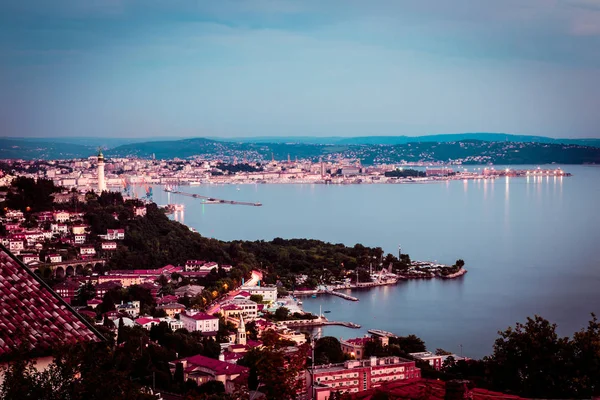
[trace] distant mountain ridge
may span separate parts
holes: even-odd
[[[294,143],[317,144],[388,145],[428,142],[437,142],[442,143],[466,140],[475,140],[493,142],[529,142],[544,143],[567,144],[575,144],[585,146],[600,147],[600,139],[589,138],[552,138],[543,136],[521,135],[498,133],[454,133],[450,134],[441,134],[417,136],[372,136],[340,137],[336,136],[328,137],[319,137],[301,136],[289,137],[267,136],[262,137],[209,138],[215,140],[228,141],[232,141],[244,143]]]
[[[348,138],[338,137],[322,138],[300,137],[271,137],[239,139],[234,138],[217,140],[206,138],[191,138],[176,140],[143,141],[123,139],[115,139],[116,146],[105,149],[104,154],[109,158],[126,157],[155,158],[160,159],[189,158],[197,155],[207,159],[265,161],[272,159],[282,160],[299,158],[312,160],[345,158],[358,159],[367,164],[411,162],[518,163],[540,164],[545,163],[600,164],[600,139],[556,139],[544,137],[487,133],[435,135],[417,137],[397,136],[381,136]],[[72,138],[76,143],[67,143],[58,141],[10,138],[0,138],[0,159],[55,159],[86,158],[96,154],[98,147],[77,143],[98,143],[101,138],[91,139],[87,142],[79,138]]]

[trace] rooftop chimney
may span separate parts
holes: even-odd
[[[447,382],[446,381],[445,389],[446,387],[444,400],[468,400],[473,398],[472,389],[473,385],[470,381],[466,380],[452,380]]]

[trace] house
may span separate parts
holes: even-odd
[[[193,297],[199,294],[201,294],[204,289],[204,287],[199,285],[190,285],[192,284],[188,285],[182,286],[174,290],[174,295],[179,297],[183,297],[186,295],[189,297]]]
[[[6,223],[5,226],[6,231],[12,233],[23,230],[22,229],[19,223]]]
[[[78,235],[85,234],[87,227],[88,229],[87,225],[73,225],[71,229],[72,229],[72,233],[75,235]]]
[[[39,261],[39,256],[36,254],[22,254],[21,256],[23,264],[29,264],[33,262]]]
[[[145,329],[150,330],[152,326],[157,325],[161,322],[158,318],[141,317],[135,320],[135,324],[139,325]]]
[[[340,340],[341,348],[344,353],[358,360],[362,359],[364,355],[365,351],[364,352],[366,343],[375,340],[370,337],[363,337],[359,338],[356,338],[344,340]]]
[[[146,215],[147,211],[145,206],[137,207],[138,206],[134,207],[133,212],[136,217],[143,217]]]
[[[371,357],[365,360],[353,360],[338,364],[327,364],[314,367],[314,371],[307,370],[306,378],[309,386],[314,385],[315,399],[324,400],[328,398],[332,392],[349,393],[351,394],[377,387],[390,382],[399,381],[416,380],[420,379],[420,369],[415,366],[415,362],[397,357]]]
[[[439,370],[442,368],[443,363],[448,356],[442,355],[437,355],[433,353],[429,352],[419,352],[417,353],[410,353],[408,354],[414,358],[428,362],[434,369]]]
[[[200,355],[194,356],[174,361],[169,363],[172,372],[174,374],[177,364],[182,364],[184,375],[184,381],[191,380],[200,385],[213,380],[222,382],[224,384],[226,393],[232,393],[235,389],[236,385],[246,385],[249,372],[249,368],[219,360],[214,359]]]
[[[5,211],[5,218],[9,220],[20,220],[20,221],[24,220],[24,215],[22,211],[16,210],[10,210],[10,209]]]
[[[184,267],[186,272],[187,271],[198,271],[200,267],[206,263],[206,261],[200,260],[187,260]]]
[[[183,322],[177,319],[166,317],[162,317],[164,318],[160,318],[160,322],[165,322],[168,324],[172,331],[175,331],[179,329],[183,329],[185,327],[184,326]]]
[[[243,317],[249,319],[255,319],[258,315],[258,310],[257,303],[253,301],[245,299],[235,299],[235,298],[224,303],[223,302],[222,310],[228,307],[226,306],[232,305],[236,307],[236,312],[231,313],[232,316],[236,316],[243,315]]]
[[[54,219],[56,222],[60,222],[62,223],[66,222],[70,220],[70,213],[66,211],[56,211],[58,212],[54,212]]]
[[[84,233],[80,234],[75,234],[74,237],[74,243],[77,244],[84,244],[86,241],[86,234]]]
[[[184,328],[191,332],[195,331],[199,331],[205,334],[210,335],[215,335],[219,328],[219,318],[209,315],[205,313],[194,310],[188,310],[180,313],[180,320],[184,323]]]
[[[172,295],[166,295],[156,299],[157,305],[173,303],[178,301],[178,296]]]
[[[77,282],[71,281],[64,281],[53,286],[53,290],[65,300],[69,304],[71,304],[73,299],[80,295],[81,290],[81,286]]]
[[[107,241],[101,243],[101,249],[104,251],[115,251],[117,248],[117,243],[113,241]]]
[[[128,287],[134,285],[138,285],[142,283],[142,278],[138,275],[134,273],[125,274],[123,273],[117,273],[111,272],[106,275],[102,275],[98,276],[98,283],[108,282],[112,281],[113,282],[119,282],[122,287]]]
[[[93,309],[96,309],[97,306],[101,304],[102,304],[102,300],[98,299],[99,298],[95,298],[87,301],[87,306],[88,306]]]
[[[263,301],[268,302],[275,302],[277,299],[277,286],[241,286],[241,290],[249,292],[252,295],[260,295],[263,297]]]
[[[67,234],[68,232],[68,226],[65,224],[57,223],[53,223],[50,225],[50,229],[53,233],[62,234]]]
[[[127,303],[123,303],[123,302],[115,307],[117,312],[124,313],[125,313],[132,317],[137,316],[140,314],[140,301],[132,301]]]
[[[83,256],[95,256],[96,254],[95,248],[94,247],[90,245],[91,246],[81,246],[80,249],[80,254]]]
[[[58,263],[62,262],[62,256],[59,254],[51,254],[47,255],[47,259],[49,259],[49,262],[52,263]]]
[[[0,298],[0,364],[13,361],[16,357],[22,357],[22,346],[23,340],[27,339],[28,349],[24,356],[35,363],[35,368],[39,371],[45,370],[52,361],[52,354],[58,347],[74,345],[83,342],[99,342],[105,340],[95,327],[80,315],[39,277],[21,262],[3,246],[0,246],[0,292],[3,293]]]
[[[20,254],[20,253],[24,248],[24,241],[20,239],[10,239],[9,242],[9,249],[11,253],[16,254]]]
[[[96,297],[101,298],[109,291],[112,289],[118,288],[122,288],[122,286],[120,282],[110,281],[107,282],[99,283],[95,286],[96,296]]]
[[[142,288],[149,290],[151,295],[154,299],[156,299],[159,289],[160,291],[161,286],[155,283],[147,282],[138,285]],[[171,302],[176,302],[178,298],[175,298],[175,300]]]
[[[161,309],[165,311],[167,316],[172,318],[176,315],[179,314],[185,310],[187,308],[183,305],[178,303],[168,303],[170,304],[166,304],[157,306],[157,309]]]
[[[37,221],[40,222],[49,222],[54,220],[54,217],[52,212],[48,211],[44,212],[41,212],[37,214]]]
[[[125,237],[125,233],[124,229],[107,229],[107,231],[106,235],[104,235],[106,240],[123,240]]]

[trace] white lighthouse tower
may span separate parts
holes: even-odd
[[[104,191],[106,190],[106,185],[104,171],[104,157],[101,151],[101,149],[99,149],[98,158],[98,164],[97,168],[98,168],[97,174],[98,178],[98,193],[100,194]]]

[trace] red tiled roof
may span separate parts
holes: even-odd
[[[362,392],[356,394],[351,397],[352,400],[370,400],[375,393],[379,392],[383,392],[395,399],[414,400],[426,398],[432,400],[444,400],[446,383],[442,381],[423,379],[408,381],[398,381],[384,385],[376,389],[372,389]],[[489,391],[485,389],[476,388],[471,391],[472,397],[468,397],[473,400],[490,400],[494,399],[513,400],[524,400],[521,397]]]
[[[216,375],[230,375],[241,374],[250,370],[245,367],[235,364],[230,363],[207,357],[200,355],[196,355],[185,359],[188,363],[186,370],[193,371],[194,367],[203,367],[214,371]]]
[[[199,312],[193,315],[190,315],[184,311],[182,314],[183,315],[189,318],[196,320],[201,320],[218,319],[218,318],[207,314],[202,312]]]
[[[104,339],[100,333],[70,306],[43,281],[10,253],[5,247],[0,245],[0,359],[10,359],[13,353],[22,346],[26,346],[29,350],[29,356],[34,357],[50,354],[54,347],[85,341],[97,342]]]
[[[156,318],[151,318],[143,317],[135,320],[135,324],[136,323],[140,325],[144,325],[150,322],[160,323],[160,320]]]

